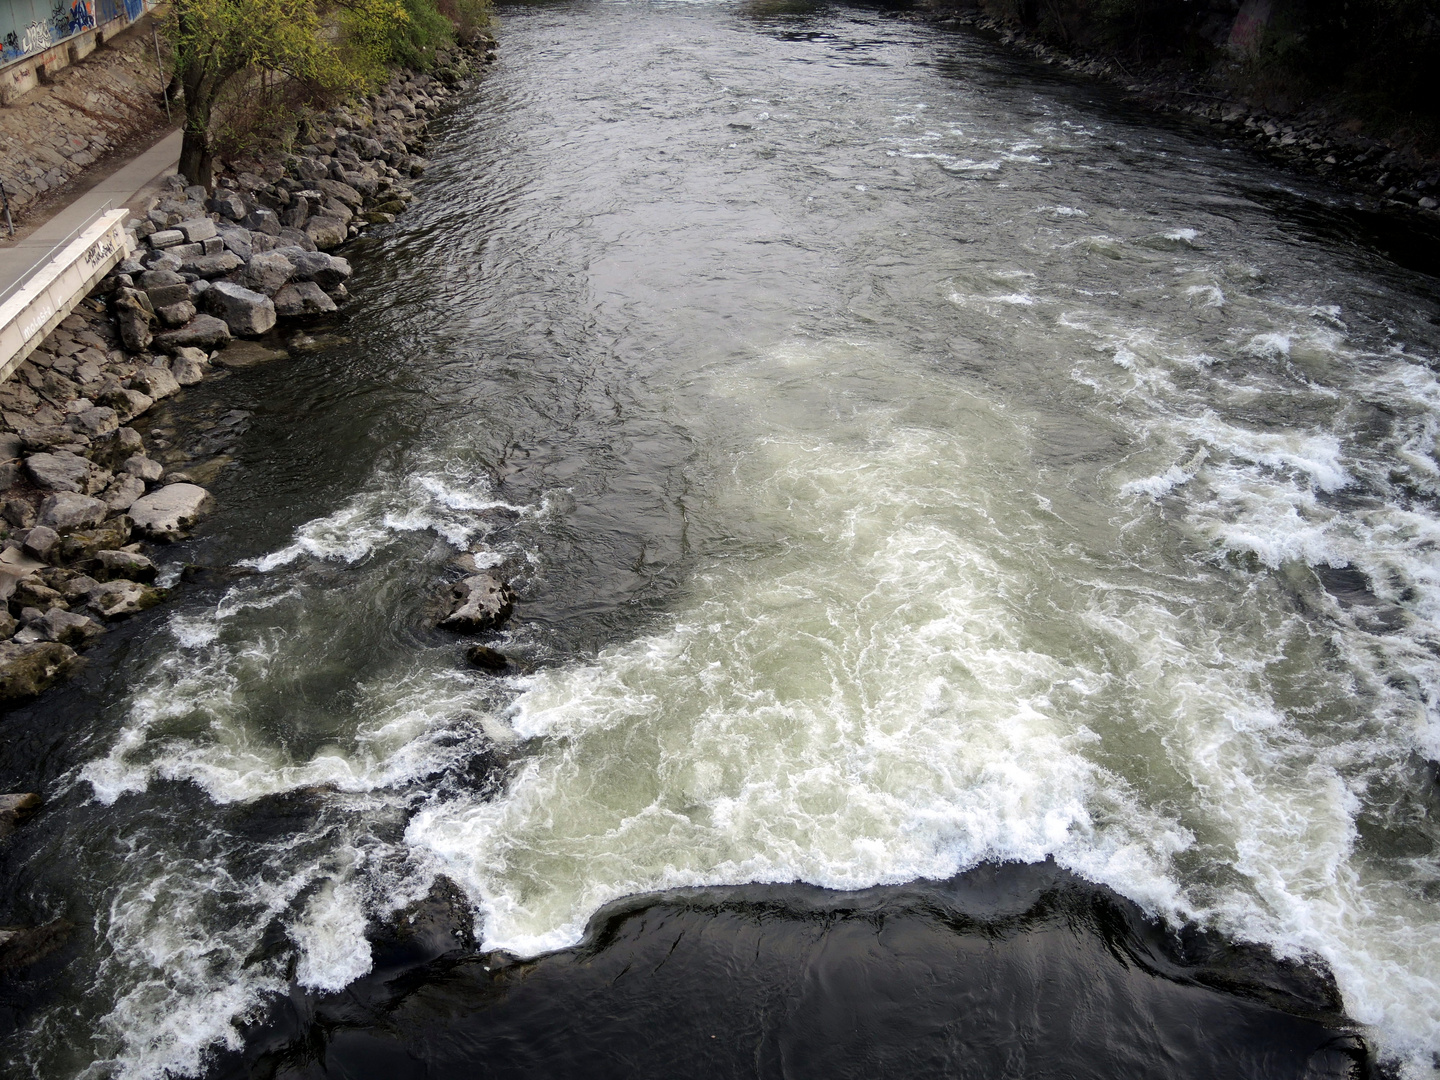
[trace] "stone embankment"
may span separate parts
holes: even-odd
[[[77,668],[79,651],[113,624],[164,600],[158,551],[188,533],[212,502],[197,468],[169,449],[162,433],[152,433],[150,448],[133,424],[158,402],[179,395],[218,368],[244,366],[275,351],[253,340],[275,335],[277,324],[321,320],[346,302],[350,263],[334,251],[369,225],[392,222],[413,198],[406,181],[421,174],[427,125],[460,80],[493,55],[493,40],[443,54],[432,72],[399,74],[375,94],[305,121],[300,149],[260,160],[227,162],[211,192],[177,178],[145,216],[128,220],[135,248],[0,389],[0,601],[0,703],[31,698]]]
[[[50,84],[33,88],[0,110],[0,174],[16,221],[22,223],[30,211],[50,202],[132,146],[151,143],[160,131],[171,125],[162,97],[163,77],[148,17],[109,41],[78,64],[56,71]]]
[[[1414,145],[1400,145],[1364,134],[1355,121],[1319,107],[1281,116],[1258,106],[1225,87],[1180,69],[1133,74],[1111,57],[1058,49],[1017,28],[977,12],[939,6],[932,17],[941,26],[973,26],[1044,62],[1116,84],[1147,106],[1163,112],[1182,113],[1217,124],[1283,164],[1345,186],[1382,208],[1414,212],[1434,223],[1440,223],[1440,160],[1420,152]]]

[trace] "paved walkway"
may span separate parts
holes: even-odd
[[[46,221],[33,227],[16,242],[0,244],[0,293],[18,280],[53,247],[108,202],[115,208],[128,206],[133,209],[146,198],[165,176],[175,171],[181,149],[182,133],[178,130],[166,136],[148,150],[124,165]],[[0,233],[3,233],[3,219],[0,219]]]

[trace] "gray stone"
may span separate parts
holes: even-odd
[[[122,342],[127,349],[133,352],[142,351],[150,345],[153,339],[152,326],[154,319],[153,312],[136,306],[117,306],[115,312]]]
[[[91,464],[87,459],[66,450],[34,454],[26,459],[26,467],[37,486],[51,491],[82,492],[86,490],[89,484]]]
[[[138,500],[132,505],[129,512],[136,529],[151,539],[169,541],[181,538],[209,507],[212,501],[210,494],[205,489],[193,484],[176,483],[165,486]]]
[[[293,246],[304,251],[317,251],[318,249],[313,241],[302,231],[292,228],[285,228],[276,237],[283,242],[276,247],[286,247]]]
[[[183,243],[186,238],[183,232],[177,229],[166,229],[153,233],[148,239],[152,248],[159,250]]]
[[[87,575],[82,574],[68,578],[58,586],[67,601],[72,602],[83,600],[101,583],[97,580]]]
[[[177,279],[172,283],[158,284],[147,287],[145,291],[153,309],[190,301],[191,297],[190,287],[176,274],[169,272],[163,272],[164,276]],[[161,276],[156,272],[154,276]]]
[[[178,273],[169,269],[151,269],[140,274],[138,280],[140,288],[148,294],[152,290],[185,283]]]
[[[346,183],[326,178],[313,181],[313,185],[315,189],[349,207],[353,210],[359,208],[363,203],[363,195],[353,187]]]
[[[187,263],[198,257],[208,254],[203,243],[196,242],[181,244],[169,249],[168,252],[181,260],[181,269],[185,271]]]
[[[280,219],[273,210],[262,207],[257,207],[248,214],[242,221],[243,226],[252,232],[275,236],[279,234],[281,227]]]
[[[181,222],[177,227],[188,243],[200,242],[217,236],[217,229],[215,224],[209,217],[200,217],[194,219]]]
[[[147,489],[144,480],[129,474],[114,479],[101,496],[112,512],[123,512],[128,510],[139,498],[143,497]]]
[[[277,317],[296,317],[332,313],[337,310],[336,303],[313,281],[304,281],[286,285],[275,294],[274,301]]]
[[[216,191],[215,195],[207,201],[207,205],[210,210],[226,218],[236,221],[242,220],[247,212],[246,202],[239,192],[221,189]]]
[[[466,650],[466,659],[473,666],[487,671],[496,672],[505,671],[508,667],[509,662],[505,655],[490,647],[483,645],[475,645]]]
[[[60,533],[97,526],[104,521],[110,509],[104,501],[74,492],[62,492],[49,495],[41,505],[38,518],[39,525],[49,527]]]
[[[178,355],[172,360],[170,371],[179,385],[184,386],[194,385],[202,381],[208,368],[206,355],[195,349],[185,349],[181,351],[187,355]]]
[[[154,403],[153,399],[138,390],[126,388],[116,388],[101,392],[97,395],[104,404],[115,409],[121,422],[127,422],[148,410]]]
[[[123,466],[123,471],[130,475],[148,483],[158,482],[164,474],[164,468],[160,463],[140,454],[136,454],[127,459]]]
[[[222,224],[219,229],[225,248],[243,260],[247,260],[251,258],[254,252],[254,245],[251,232],[245,228],[234,226],[228,226]]]
[[[238,283],[256,292],[273,297],[289,279],[294,270],[293,264],[282,254],[274,251],[253,256],[243,269],[237,276]]]
[[[223,319],[232,333],[241,336],[260,336],[274,327],[276,320],[276,310],[273,301],[267,296],[231,282],[216,282],[204,297],[208,308]]]
[[[119,417],[114,409],[102,406],[94,406],[71,416],[68,421],[71,428],[88,436],[92,439],[116,430],[120,425]]]
[[[0,700],[20,700],[36,696],[74,668],[79,659],[74,651],[67,646],[53,642],[40,642],[29,644],[2,642],[0,646]]]
[[[129,388],[138,390],[156,400],[160,400],[179,391],[181,386],[167,367],[147,364],[138,366],[135,373],[129,380]]]
[[[512,614],[515,596],[508,585],[493,575],[486,573],[467,577],[449,588],[450,611],[438,624],[443,628],[465,632],[485,630],[502,624]]]
[[[29,530],[22,547],[24,551],[38,559],[47,560],[51,552],[59,542],[60,538],[58,532],[47,526],[37,526]]]
[[[318,215],[309,219],[304,228],[304,233],[315,245],[318,249],[327,251],[341,245],[349,237],[345,222],[333,217]]]
[[[228,251],[223,251],[217,254],[209,255],[200,254],[182,261],[180,270],[196,274],[201,278],[212,279],[225,275],[239,268],[243,263],[239,257]]]
[[[163,599],[163,594],[154,587],[123,579],[119,579],[102,584],[89,595],[89,608],[105,619],[111,621],[131,616],[156,605]]]
[[[292,281],[315,281],[323,289],[329,290],[341,284],[351,276],[352,269],[347,259],[322,252],[292,248],[278,249],[293,265]]]
[[[186,347],[210,349],[231,339],[230,330],[225,322],[210,315],[200,314],[186,326],[177,330],[164,332],[156,336],[155,344],[164,351],[173,353],[179,348]]]
[[[157,307],[156,314],[162,324],[168,327],[175,328],[187,324],[197,313],[197,308],[189,298],[173,304]]]
[[[0,839],[11,835],[18,826],[38,811],[42,803],[40,795],[32,793],[17,793],[13,794],[0,795]]]
[[[158,570],[154,563],[144,555],[134,552],[106,550],[98,552],[97,557],[101,570],[107,580],[126,579],[143,583],[151,583],[157,578]]]
[[[103,627],[89,617],[54,607],[31,626],[40,632],[42,640],[57,642],[67,645],[76,646],[85,644],[103,632]]]

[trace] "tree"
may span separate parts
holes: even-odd
[[[212,126],[216,105],[225,89],[267,73],[291,79],[321,94],[360,90],[387,58],[387,40],[408,25],[409,17],[398,0],[338,0],[322,9],[318,0],[175,0],[167,29],[185,109],[184,132],[179,171],[193,183],[209,186],[212,180]]]

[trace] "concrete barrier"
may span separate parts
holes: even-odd
[[[130,211],[121,209],[107,211],[54,251],[43,265],[0,301],[0,381],[8,378],[19,365],[76,306],[108,271],[129,254],[129,239],[122,225]]]

